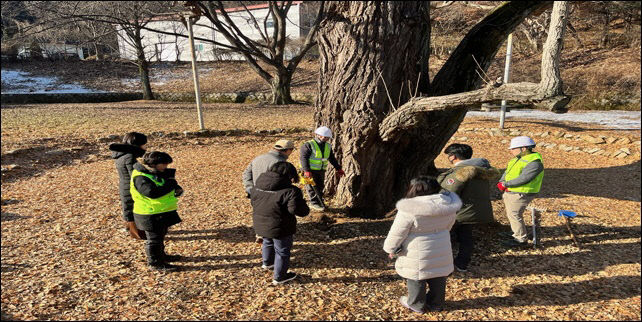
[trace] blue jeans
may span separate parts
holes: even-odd
[[[289,235],[281,238],[263,238],[262,251],[262,255],[263,265],[269,266],[274,264],[274,280],[280,280],[284,279],[289,267],[291,251],[293,244],[293,235]]]

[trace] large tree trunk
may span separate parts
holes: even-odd
[[[609,33],[610,13],[608,3],[602,3],[602,5],[604,9],[602,17],[603,22],[601,39],[600,40],[600,47],[602,48],[606,48],[609,42]]]
[[[100,52],[99,47],[97,43],[98,42],[93,42],[94,48],[95,50],[96,60],[101,60],[102,58],[102,56]]]
[[[404,193],[410,180],[417,175],[435,173],[433,161],[460,124],[466,112],[466,108],[412,114],[413,126],[395,133],[394,137],[383,140],[379,131],[380,124],[393,110],[392,106],[406,103],[412,96],[407,89],[409,82],[414,92],[418,78],[419,71],[427,67],[426,46],[429,40],[428,2],[333,2],[328,7],[326,19],[322,24],[319,34],[320,67],[319,88],[315,117],[317,125],[327,125],[334,131],[333,144],[335,152],[347,175],[338,183],[330,172],[327,178],[328,192],[335,192],[339,202],[346,205],[354,215],[373,217],[385,213]],[[470,31],[435,78],[428,92],[432,96],[464,92],[479,87],[480,80],[475,71],[476,67],[472,54],[485,71],[508,34],[532,11],[549,6],[550,2],[509,2],[499,7]],[[426,92],[427,80],[422,80],[421,92]]]
[[[381,142],[378,133],[378,125],[393,108],[392,104],[403,104],[409,100],[408,83],[414,93],[419,72],[424,65],[420,60],[429,41],[429,2],[408,2],[334,2],[329,4],[326,18],[321,25],[319,36],[320,67],[319,88],[315,117],[317,125],[328,125],[335,134],[333,138],[334,152],[347,174],[337,187],[335,178],[329,174],[327,178],[328,193],[336,190],[339,201],[351,208],[352,213],[363,216],[373,216],[384,211],[402,187],[398,185],[416,173],[425,170],[423,163],[410,157],[414,147],[407,144],[388,144]]]
[[[276,76],[271,79],[270,84],[272,93],[272,97],[271,104],[290,104],[294,102],[291,96],[290,91],[291,85],[292,73],[287,70],[284,67],[281,71],[277,71]]]
[[[139,69],[139,76],[141,81],[143,92],[143,99],[148,100],[153,100],[154,98],[153,93],[151,87],[149,76],[149,64],[145,56],[144,50],[140,36],[135,41],[137,53],[137,60],[136,64]],[[137,33],[140,34],[140,32]]]

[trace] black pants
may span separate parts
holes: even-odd
[[[145,242],[145,249],[147,257],[148,264],[156,266],[165,263],[164,238],[168,231],[168,227],[165,227],[154,230],[147,230],[145,231],[147,239]]]
[[[325,171],[321,170],[317,171],[317,170],[310,171],[315,183],[315,187],[319,195],[319,198],[323,199],[324,191],[324,187]],[[317,195],[311,185],[306,185],[305,188],[308,194],[311,203],[321,206],[321,204],[317,198]]]
[[[414,309],[418,310],[443,308],[445,301],[446,277],[438,277],[426,280],[413,280],[407,279],[408,295],[407,304]],[[426,293],[426,284],[428,284],[429,289],[428,293]]]
[[[474,246],[473,231],[473,224],[461,224],[457,223],[453,226],[452,231],[459,246],[459,250],[457,256],[454,260],[454,264],[458,267],[462,269],[467,269],[470,262],[473,251]]]

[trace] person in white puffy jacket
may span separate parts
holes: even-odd
[[[408,295],[400,297],[399,302],[407,308],[419,313],[423,313],[427,310],[437,311],[442,310],[445,300],[446,277],[454,271],[452,251],[449,232],[455,221],[457,212],[462,206],[461,200],[456,193],[446,191],[440,192],[441,187],[434,177],[421,176],[412,180],[405,198],[397,202],[396,207],[398,211],[384,244],[383,248],[389,255],[391,259],[398,255],[395,265],[396,271],[401,277],[407,279]],[[428,284],[429,291],[426,295],[426,284]]]

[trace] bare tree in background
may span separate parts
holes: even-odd
[[[0,9],[2,24],[2,31],[1,35],[2,49],[2,54],[16,54],[18,45],[25,45],[24,39],[20,39],[19,35],[23,32],[24,29],[33,24],[36,19],[36,17],[30,13],[26,6],[24,1],[1,1],[1,11]]]
[[[425,47],[430,44],[428,4],[420,2],[383,2],[330,2],[319,32],[320,71],[318,96],[315,115],[315,124],[328,126],[332,129],[335,153],[347,174],[339,181],[329,172],[327,178],[329,192],[336,192],[337,201],[349,207],[354,216],[375,216],[385,214],[405,190],[410,180],[417,175],[437,172],[433,161],[457,129],[469,107],[504,98],[519,102],[532,102],[561,112],[571,98],[563,94],[559,72],[559,56],[566,24],[568,2],[555,2],[547,40],[543,52],[541,83],[521,83],[501,84],[482,78],[505,39],[531,13],[550,7],[552,2],[530,1],[511,1],[499,5],[469,31],[431,82],[427,83],[427,57]],[[483,88],[479,88],[484,81],[488,84]],[[405,87],[413,88],[406,92]]]
[[[119,38],[134,48],[136,57],[133,63],[138,67],[144,99],[150,100],[154,99],[149,76],[149,57],[146,57],[146,49],[142,41],[143,37],[141,32],[150,21],[159,15],[168,11],[170,3],[163,1],[61,1],[57,2],[41,1],[32,1],[29,6],[40,12],[40,16],[44,18],[41,24],[46,25],[49,29],[82,22],[107,24],[114,27],[118,33]]]
[[[253,12],[241,2],[250,18],[252,27],[261,35],[261,40],[255,40],[243,33],[226,11],[223,1],[188,1],[189,5],[199,10],[212,24],[215,30],[221,34],[229,43],[228,47],[243,56],[251,68],[264,80],[270,85],[272,93],[271,104],[288,104],[294,102],[291,96],[290,90],[293,73],[309,49],[316,44],[315,38],[322,16],[324,4],[322,2],[317,13],[316,18],[310,28],[303,44],[299,52],[294,54],[290,60],[286,62],[286,44],[288,40],[286,36],[287,15],[294,1],[269,1],[268,17],[255,17]],[[271,70],[264,68],[259,61],[269,66]],[[268,20],[272,21],[273,27],[268,27]]]
[[[292,77],[298,65],[308,52],[316,43],[316,36],[319,24],[323,15],[324,1],[320,1],[314,22],[305,27],[307,34],[298,51],[288,60],[286,56],[287,45],[291,40],[286,36],[287,16],[294,1],[268,1],[268,14],[264,17],[256,17],[253,11],[248,8],[250,2],[242,1],[233,2],[244,8],[253,31],[260,35],[260,39],[253,39],[242,31],[225,9],[231,4],[222,1],[184,1],[185,5],[190,8],[195,16],[205,16],[211,23],[213,29],[219,33],[226,39],[228,43],[223,43],[213,39],[194,37],[195,40],[214,44],[220,49],[241,54],[252,69],[264,80],[269,84],[272,93],[271,104],[288,104],[294,102],[290,92]],[[154,29],[147,27],[142,28],[157,33],[186,37],[188,35]],[[175,8],[176,12],[181,8]]]
[[[184,47],[187,42],[187,40],[181,37],[175,36],[174,35],[173,42],[174,50],[176,55],[175,58],[175,62],[179,62]],[[185,34],[187,33],[187,29],[185,25],[181,23],[173,22],[172,21],[171,27],[172,32],[176,33],[177,34]]]
[[[94,50],[95,60],[102,60],[104,56],[103,48],[109,48],[111,52],[117,51],[117,40],[114,45],[114,41],[117,37],[116,30],[113,25],[90,20],[76,22],[76,29],[84,35],[84,43],[91,44]]]

